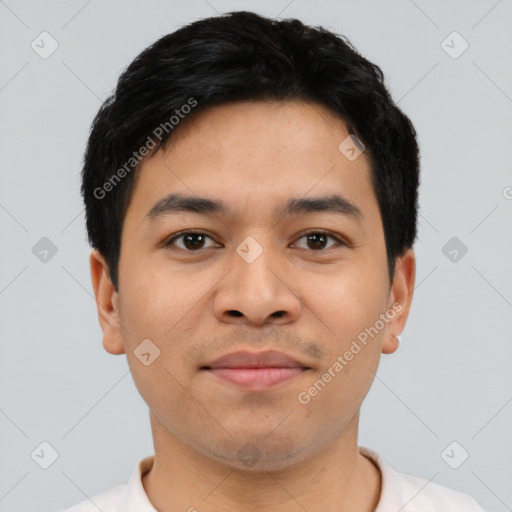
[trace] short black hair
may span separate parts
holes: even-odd
[[[419,171],[419,153],[415,130],[410,120],[394,103],[385,85],[381,69],[360,55],[347,38],[320,27],[307,26],[297,19],[274,20],[248,11],[237,11],[195,21],[161,38],[139,54],[119,77],[115,91],[105,101],[93,121],[84,159],[81,190],[85,205],[88,236],[91,246],[99,251],[107,262],[110,278],[117,292],[119,283],[118,269],[123,221],[134,187],[136,170],[143,157],[164,148],[173,133],[204,109],[237,101],[294,100],[313,102],[326,107],[345,123],[350,133],[363,143],[371,165],[371,180],[378,202],[384,230],[390,282],[393,278],[396,259],[412,247],[417,235]]]

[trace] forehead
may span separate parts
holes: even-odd
[[[284,203],[290,198],[323,196],[339,194],[354,203],[363,200],[362,196],[374,197],[370,179],[370,168],[368,158],[364,152],[354,160],[350,160],[339,147],[350,135],[343,121],[326,108],[316,104],[296,101],[266,102],[243,102],[213,107],[197,113],[185,122],[172,137],[166,147],[142,162],[129,210],[136,210],[139,217],[145,217],[156,203],[172,192],[193,196],[210,197],[230,203],[232,211],[260,211],[276,201]]]
[[[306,152],[312,154],[319,151],[323,153],[328,146],[338,150],[340,136],[347,137],[349,133],[344,121],[327,108],[317,103],[296,100],[276,101],[242,101],[208,108],[184,120],[183,124],[170,139],[169,148],[177,149],[182,145],[200,144],[201,151],[228,157],[238,152],[257,150],[262,157],[266,155],[275,157],[279,153],[294,151],[297,155]]]

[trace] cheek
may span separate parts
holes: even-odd
[[[361,265],[362,268],[352,267],[339,276],[330,276],[317,283],[314,292],[309,295],[308,305],[316,314],[323,321],[326,333],[341,343],[346,342],[355,337],[364,329],[373,325],[386,306],[388,299],[388,290],[387,281],[382,278],[381,270],[371,266]]]
[[[188,422],[194,422],[200,411],[195,401],[190,398],[196,394],[188,385],[183,385],[186,381],[166,359],[161,356],[151,366],[145,367],[135,358],[129,358],[130,369],[136,386],[142,398],[151,410],[172,434],[182,437],[186,435]]]
[[[169,265],[160,262],[149,265],[143,261],[136,262],[134,257],[131,262],[127,260],[126,268],[130,268],[129,276],[127,275],[121,292],[123,300],[123,319],[127,325],[130,332],[135,334],[137,338],[147,338],[154,339],[157,344],[167,344],[167,340],[182,328],[189,316],[193,316],[196,308],[200,307],[200,302],[204,294],[204,288],[196,282],[192,285],[193,277],[187,275],[182,272],[178,272]]]
[[[123,327],[122,334],[126,355],[134,381],[139,392],[148,405],[158,415],[165,415],[167,411],[177,411],[181,414],[183,406],[190,401],[180,383],[185,383],[189,379],[190,363],[184,365],[184,360],[189,352],[191,343],[190,322],[194,312],[193,304],[197,304],[198,300],[190,302],[182,291],[182,283],[178,280],[156,278],[157,272],[139,273],[134,270],[129,280],[129,287],[123,289],[123,300],[120,317]]]
[[[312,308],[316,317],[314,321],[319,326],[318,335],[322,337],[327,356],[325,365],[314,378],[322,380],[316,387],[322,390],[324,397],[317,402],[326,400],[350,410],[350,404],[358,405],[369,389],[379,362],[381,350],[381,340],[386,328],[375,329],[376,322],[387,306],[387,282],[378,279],[378,274],[367,271],[366,275],[355,272],[340,279],[326,281],[321,289],[311,296],[308,306]],[[383,327],[380,321],[376,327]]]

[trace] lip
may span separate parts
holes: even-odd
[[[206,365],[201,368],[214,376],[244,389],[257,391],[272,388],[306,372],[310,368],[294,358],[283,353],[271,350],[257,353],[245,351],[238,351],[225,355]]]
[[[307,366],[291,356],[281,352],[273,350],[269,350],[261,352],[237,351],[224,355],[202,367],[205,369],[238,368],[236,369],[246,368],[302,368],[307,369]]]

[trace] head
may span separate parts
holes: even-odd
[[[87,229],[92,247],[91,269],[106,351],[126,355],[136,384],[160,430],[215,459],[243,467],[238,451],[244,446],[258,446],[262,464],[269,469],[295,462],[326,447],[357,424],[359,407],[369,389],[382,352],[393,353],[407,317],[413,290],[419,160],[415,129],[387,92],[381,70],[359,54],[345,38],[294,20],[276,21],[244,11],[195,22],[159,40],[140,54],[121,75],[114,94],[106,100],[94,120],[84,160],[82,192],[86,207]],[[308,370],[268,391],[244,391],[220,381],[204,368],[217,357],[239,349],[258,351],[276,349],[299,359]],[[291,418],[272,431],[287,410]],[[150,354],[145,365],[140,358],[141,350]]]

